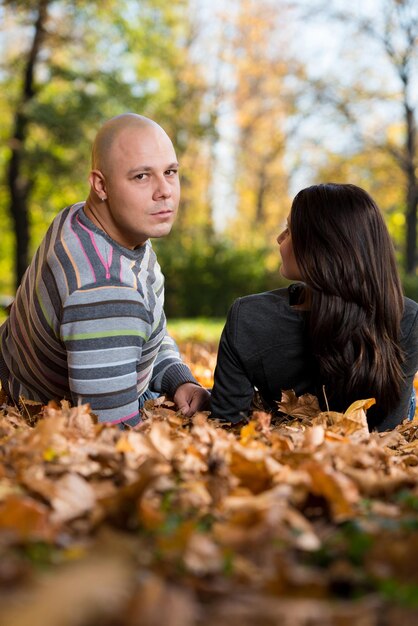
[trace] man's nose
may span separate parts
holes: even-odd
[[[166,198],[170,197],[172,194],[172,189],[170,184],[165,177],[158,177],[154,191],[154,197],[159,198],[163,197]]]

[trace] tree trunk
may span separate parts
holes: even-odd
[[[48,15],[47,8],[50,0],[38,0],[37,15],[32,42],[28,54],[25,68],[21,95],[16,107],[16,111],[14,117],[13,132],[10,142],[11,154],[8,166],[8,182],[10,194],[10,212],[13,222],[16,242],[15,247],[15,283],[17,288],[28,265],[29,247],[29,222],[28,199],[32,183],[31,177],[24,173],[25,147],[29,122],[27,111],[27,105],[33,98],[35,94],[35,71],[45,32],[45,26]]]
[[[266,175],[264,171],[261,171],[259,177],[257,189],[256,200],[256,208],[255,223],[257,226],[263,223],[265,219],[265,195],[267,187]]]
[[[406,208],[406,242],[405,269],[407,274],[414,274],[416,270],[417,260],[417,217],[418,195],[418,187],[415,169],[416,133],[414,114],[413,110],[405,102],[406,140],[406,164],[405,171],[407,179]]]

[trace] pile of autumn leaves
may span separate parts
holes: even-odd
[[[385,434],[369,433],[365,415],[369,402],[357,402],[345,414],[321,413],[312,395],[296,398],[292,392],[284,394],[280,407],[287,416],[272,423],[270,414],[254,413],[251,422],[241,427],[225,427],[200,414],[189,420],[176,413],[172,404],[161,399],[146,406],[144,423],[130,431],[97,423],[87,406],[33,406],[25,402],[19,410],[3,404],[0,417],[0,623],[9,626],[221,626],[235,622],[241,625],[316,625],[417,623],[418,565],[418,419]]]

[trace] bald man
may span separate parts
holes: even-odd
[[[10,398],[17,403],[20,397],[45,402],[54,399],[68,398],[75,404],[88,402],[101,421],[135,427],[140,421],[142,407],[146,399],[162,393],[171,396],[185,416],[207,407],[209,395],[197,382],[181,359],[174,341],[167,334],[163,307],[164,280],[149,238],[167,236],[177,215],[180,193],[177,157],[171,141],[163,129],[153,121],[130,112],[111,119],[98,132],[92,151],[92,169],[89,176],[90,190],[87,200],[65,208],[53,221],[22,281],[8,319],[1,328],[0,379]]]

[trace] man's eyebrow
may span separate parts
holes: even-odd
[[[140,172],[149,172],[156,168],[151,167],[153,166],[145,165],[140,165],[136,167],[129,170],[128,175],[135,174],[133,173]],[[179,163],[177,162],[173,162],[165,167],[164,166],[164,171],[171,169],[178,169],[179,167]]]

